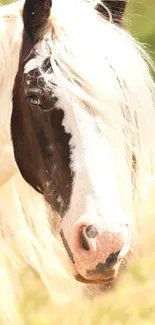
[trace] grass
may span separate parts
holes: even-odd
[[[34,274],[30,271],[26,272],[24,276],[25,291],[23,303],[19,306],[20,313],[24,321],[24,325],[103,325],[154,325],[155,319],[155,258],[152,256],[136,262],[130,266],[128,272],[121,277],[121,281],[116,285],[115,289],[106,293],[101,297],[92,301],[84,301],[76,303],[71,303],[67,306],[56,307],[54,304],[51,304],[39,280],[35,278]]]

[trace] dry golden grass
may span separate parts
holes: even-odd
[[[155,259],[153,256],[145,258],[129,267],[127,274],[124,274],[114,290],[104,294],[103,296],[93,301],[83,301],[76,303],[71,303],[67,306],[56,307],[55,305],[50,303],[40,281],[36,278],[34,274],[28,271],[24,274],[23,279],[25,287],[24,298],[23,302],[19,307],[21,317],[24,321],[24,325],[103,325],[150,325],[154,325],[155,321]]]

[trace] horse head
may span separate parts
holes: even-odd
[[[64,245],[71,261],[74,277],[81,282],[90,283],[104,283],[114,280],[117,276],[121,263],[130,251],[131,243],[132,227],[133,175],[139,150],[141,116],[137,108],[144,105],[139,95],[139,86],[144,74],[143,61],[133,40],[121,27],[126,1],[107,1],[96,4],[92,2],[66,1],[36,0],[26,0],[23,15],[24,26],[23,37],[19,66],[15,82],[13,94],[13,108],[11,126],[15,158],[22,175],[29,184],[43,195],[53,210],[61,216],[60,233]],[[131,73],[135,68],[137,72],[136,79]],[[108,20],[110,14],[112,21]],[[143,84],[141,89],[146,89]]]

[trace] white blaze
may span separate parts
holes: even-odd
[[[115,164],[113,154],[107,139],[99,129],[94,116],[90,114],[89,110],[74,104],[72,108],[65,109],[65,116],[63,124],[67,132],[71,133],[72,137],[70,142],[71,152],[71,168],[74,173],[73,187],[69,210],[68,211],[64,219],[63,225],[68,233],[76,223],[78,221],[90,224],[98,224],[99,228],[101,227],[102,231],[107,228],[114,228],[120,226],[121,221],[125,222],[123,212],[121,209],[120,204],[117,180],[117,173]],[[59,104],[61,106],[60,101]]]

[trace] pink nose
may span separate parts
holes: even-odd
[[[109,229],[102,231],[93,225],[81,226],[76,227],[76,228],[72,238],[74,239],[68,244],[68,238],[65,236],[70,252],[72,255],[72,260],[74,263],[77,273],[82,275],[83,277],[87,278],[89,273],[89,278],[92,273],[100,274],[105,275],[107,271],[113,269],[115,265],[123,255],[123,252],[127,252],[127,249],[124,249],[125,245],[127,247],[129,243],[128,238],[128,225],[120,226],[117,230]]]

